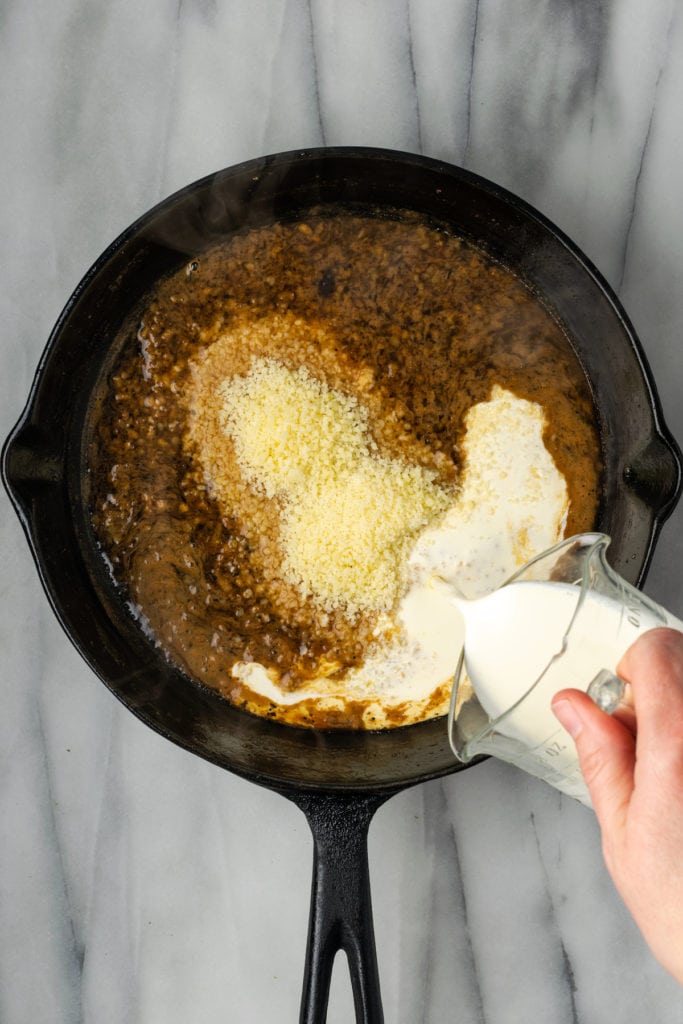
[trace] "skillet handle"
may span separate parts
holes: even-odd
[[[318,793],[298,793],[290,797],[304,811],[313,835],[314,851],[312,890],[307,950],[300,1019],[300,1024],[324,1024],[326,1019],[333,962],[338,950],[343,949],[348,957],[357,1024],[383,1024],[383,1020],[371,903],[367,845],[368,829],[374,813],[388,796],[384,795]]]

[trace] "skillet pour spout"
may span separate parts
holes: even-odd
[[[590,385],[600,431],[603,465],[600,511],[594,528],[611,536],[610,562],[629,583],[642,584],[663,522],[673,509],[681,490],[681,452],[665,426],[643,350],[615,294],[578,248],[539,212],[498,186],[460,168],[415,155],[379,149],[331,148],[279,154],[250,161],[189,185],[145,214],[108,247],[71,296],[46,345],[24,413],[2,449],[2,478],[25,530],[44,589],[67,635],[100,680],[142,721],[166,738],[205,759],[293,800],[306,814],[315,842],[310,925],[301,1017],[304,1024],[322,1024],[326,1017],[332,962],[338,948],[348,954],[358,1022],[381,1024],[382,1012],[372,923],[366,837],[374,812],[392,793],[465,768],[452,756],[443,719],[383,732],[301,729],[249,715],[186,676],[169,662],[131,616],[108,572],[94,538],[88,506],[88,446],[91,398],[112,364],[114,342],[147,293],[199,253],[245,229],[303,216],[311,209],[348,207],[356,211],[410,210],[469,241],[516,274],[537,295],[563,327]]]
[[[643,450],[637,452],[625,470],[625,482],[649,506],[658,510],[660,516],[667,516],[675,504],[681,489],[681,467],[680,456],[671,440],[657,436],[651,439]]]

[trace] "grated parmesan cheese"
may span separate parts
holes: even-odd
[[[342,609],[352,617],[363,611],[386,611],[395,603],[402,577],[401,569],[416,533],[452,504],[453,494],[438,484],[432,471],[379,455],[369,429],[367,412],[357,400],[317,380],[303,367],[293,371],[274,359],[253,359],[249,373],[223,381],[219,391],[222,405],[219,420],[224,431],[232,440],[241,473],[254,489],[280,504],[284,578],[325,611]]]

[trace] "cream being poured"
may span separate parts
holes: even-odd
[[[462,447],[463,469],[459,491],[445,511],[435,516],[433,522],[417,533],[405,560],[403,593],[394,610],[381,616],[376,641],[362,666],[347,672],[341,680],[321,678],[291,692],[281,688],[273,673],[257,663],[237,662],[232,675],[263,696],[281,704],[314,698],[332,707],[338,702],[357,699],[368,703],[366,714],[374,727],[380,727],[392,707],[409,704],[415,721],[439,687],[444,687],[442,714],[446,710],[451,681],[463,643],[462,623],[445,595],[430,584],[439,575],[467,597],[476,598],[493,590],[529,559],[563,538],[569,503],[567,487],[543,441],[545,418],[541,405],[524,400],[499,387],[494,387],[489,401],[474,405],[468,414]]]

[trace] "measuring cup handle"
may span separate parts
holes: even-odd
[[[602,669],[591,682],[587,690],[588,696],[604,711],[608,714],[613,714],[623,699],[627,684],[624,679],[607,669]]]

